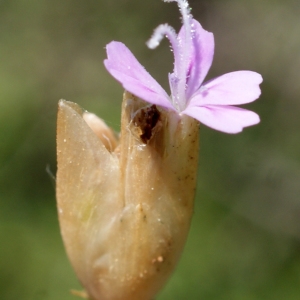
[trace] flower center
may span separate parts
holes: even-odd
[[[190,63],[192,47],[193,30],[192,29],[192,17],[190,13],[190,9],[186,0],[163,0],[166,2],[177,2],[182,16],[183,30],[180,34],[180,36],[176,34],[175,30],[167,24],[164,24],[157,27],[149,41],[147,42],[147,46],[152,49],[156,48],[164,37],[168,38],[174,53],[174,73],[169,74],[169,78],[171,93],[171,99],[174,106],[179,112],[185,109],[187,103],[186,94],[186,89],[187,75]]]

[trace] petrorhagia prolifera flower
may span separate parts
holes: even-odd
[[[157,47],[164,36],[169,39],[174,55],[174,72],[169,75],[170,97],[157,82],[141,65],[126,46],[122,43],[113,41],[106,48],[108,57],[105,61],[105,65],[110,74],[120,81],[125,89],[146,101],[175,111],[181,115],[186,114],[196,119],[202,123],[214,129],[228,133],[239,133],[244,127],[258,124],[259,116],[254,112],[234,106],[251,102],[257,99],[260,94],[259,84],[263,81],[261,75],[252,71],[239,71],[228,73],[204,83],[203,82],[212,64],[214,52],[214,39],[213,34],[204,30],[199,22],[192,18],[188,4],[186,0],[163,0],[167,2],[177,2],[179,6],[182,16],[183,25],[178,35],[173,28],[166,24],[159,26],[147,44],[151,48]]]
[[[259,96],[261,76],[255,72],[243,71],[229,73],[203,84],[204,79],[212,62],[214,46],[213,35],[203,29],[199,23],[192,18],[186,0],[177,0],[183,19],[183,26],[178,35],[169,25],[162,25],[157,28],[148,44],[152,48],[158,45],[163,36],[167,36],[171,43],[175,58],[174,71],[169,77],[171,92],[170,97],[138,62],[126,46],[118,42],[111,42],[107,47],[108,58],[104,63],[109,72],[122,83],[126,91],[123,97],[120,137],[116,135],[100,118],[81,109],[77,104],[63,100],[59,102],[57,125],[57,158],[58,162],[56,194],[61,232],[67,253],[73,267],[86,292],[82,294],[93,300],[151,300],[163,286],[176,266],[187,237],[192,216],[197,173],[199,142],[199,121],[213,128],[230,133],[240,132],[243,127],[258,123],[259,117],[253,112],[232,106],[253,101]]]

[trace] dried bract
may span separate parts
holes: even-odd
[[[114,148],[109,149],[104,143],[83,118],[84,113],[76,104],[61,100],[59,104],[57,127],[57,152],[58,160],[57,183],[57,198],[60,226],[67,253],[79,279],[91,299],[96,300],[141,300],[152,299],[164,284],[174,269],[184,246],[192,217],[198,159],[198,121],[186,115],[179,117],[176,112],[154,107],[128,93],[125,93],[122,108],[120,143]],[[113,138],[106,133],[104,140]],[[113,139],[108,144],[114,145]]]

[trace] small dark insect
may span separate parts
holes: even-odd
[[[137,127],[139,127],[140,131],[139,136],[143,143],[147,144],[148,142],[151,138],[153,134],[153,130],[157,124],[160,118],[160,113],[157,108],[156,105],[152,105],[152,106],[140,109],[140,110],[135,116],[133,119],[133,124]]]

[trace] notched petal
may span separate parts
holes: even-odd
[[[199,22],[193,19],[192,24],[193,38],[192,43],[193,47],[191,50],[191,54],[189,67],[186,71],[187,83],[186,97],[188,99],[199,89],[209,70],[211,66],[213,60],[214,52],[214,38],[213,33],[207,31],[203,28]],[[185,37],[185,29],[183,26],[180,31],[178,36],[179,40],[184,41]],[[182,43],[180,51],[184,51],[184,45]],[[180,60],[180,57],[176,58]]]
[[[168,108],[174,109],[165,90],[157,82],[145,69],[137,60],[128,48],[122,43],[113,41],[106,46],[107,54],[107,58],[104,62],[104,64],[109,73],[122,84],[124,88],[138,97],[150,103]]]
[[[220,131],[227,133],[234,134],[238,133],[242,131],[244,127],[246,127],[258,124],[260,121],[259,116],[255,113],[249,110],[243,109],[238,107],[230,106],[222,106],[213,105],[209,106],[193,107],[189,107],[182,113],[184,113],[198,120],[205,125],[214,129]]]
[[[250,71],[237,71],[228,73],[211,80],[203,85],[203,86],[195,96],[191,99],[190,105],[194,106],[215,105],[237,105],[249,103],[255,101],[259,97],[261,93],[260,86],[259,86],[262,82],[262,76],[256,72]]]

